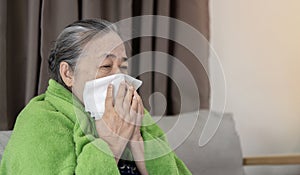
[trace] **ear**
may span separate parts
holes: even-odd
[[[60,74],[60,75],[63,81],[67,87],[72,87],[74,82],[74,79],[73,72],[70,66],[67,62],[62,61],[60,64],[60,70],[59,68]]]

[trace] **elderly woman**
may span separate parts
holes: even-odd
[[[127,61],[125,47],[115,26],[106,21],[94,20],[81,20],[67,26],[58,37],[49,57],[49,66],[51,73],[51,78],[46,92],[32,99],[19,115],[16,122],[13,133],[4,153],[0,168],[0,174],[11,174],[15,175],[22,174],[108,174],[161,174],[165,175],[190,174],[183,162],[179,159],[169,147],[162,131],[153,121],[143,106],[142,100],[132,85],[124,82],[116,90],[112,85],[108,85],[105,101],[105,110],[100,120],[94,120],[84,108],[83,92],[86,82],[120,73],[127,74]],[[114,91],[118,93],[114,99]]]

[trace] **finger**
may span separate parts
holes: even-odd
[[[144,111],[144,107],[142,99],[136,91],[134,92],[134,96],[136,96],[138,100],[138,102],[141,106],[141,114],[143,117]]]
[[[125,95],[126,89],[126,84],[123,80],[123,82],[120,83],[122,84],[120,84],[116,98],[115,104],[117,105],[115,106],[122,107]]]
[[[111,109],[113,106],[113,88],[112,84],[110,84],[107,89],[107,92],[105,100],[105,108],[107,109]]]
[[[129,112],[130,110],[130,106],[132,102],[134,91],[134,90],[133,86],[129,86],[129,89],[128,89],[125,97],[123,103],[123,109],[126,111],[124,112]]]
[[[141,97],[140,96],[140,100],[141,110],[141,114],[143,118],[144,115],[144,107],[143,102]]]
[[[138,103],[138,111],[137,115],[136,124],[137,126],[141,126],[143,116],[142,113],[142,107],[140,103]]]
[[[137,97],[134,96],[132,102],[130,110],[130,116],[128,116],[132,119],[130,120],[135,120],[136,116],[137,116],[138,108],[138,102]]]
[[[133,97],[131,106],[130,107],[129,115],[126,115],[126,116],[125,120],[134,126],[136,122],[137,115],[138,105],[138,101],[136,97]]]

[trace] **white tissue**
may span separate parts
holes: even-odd
[[[83,99],[86,112],[90,112],[91,116],[95,118],[96,120],[101,119],[105,110],[105,100],[107,92],[108,85],[111,83],[113,86],[113,93],[114,98],[116,97],[119,87],[119,86],[122,81],[126,81],[129,84],[133,85],[134,88],[137,89],[141,86],[142,83],[143,82],[130,76],[125,74],[115,74],[113,75],[112,75],[101,78],[86,82],[83,93]]]

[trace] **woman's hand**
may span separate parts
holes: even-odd
[[[134,93],[134,98],[138,99],[137,100],[138,107],[137,111],[137,115],[135,124],[135,128],[133,132],[132,136],[130,140],[130,143],[133,143],[134,141],[138,141],[143,140],[143,139],[140,132],[140,126],[142,125],[142,121],[144,116],[144,108],[143,103],[141,98],[135,90]],[[132,140],[133,142],[131,142]]]
[[[99,120],[96,121],[96,127],[99,137],[106,141],[113,153],[115,157],[117,162],[121,156],[128,142],[131,138],[135,129],[135,123],[138,115],[138,98],[133,98],[134,92],[134,88],[130,85],[128,89],[125,82],[120,84],[116,99],[115,100],[115,104],[113,104],[113,86],[110,84],[107,90],[107,95],[105,103],[105,111],[103,117]]]
[[[142,175],[148,175],[148,174],[145,163],[144,156],[144,146],[143,137],[141,136],[140,129],[141,124],[142,126],[142,122],[144,115],[144,108],[143,103],[141,97],[137,94],[136,90],[134,93],[134,97],[137,98],[138,107],[137,114],[135,129],[134,130],[131,138],[129,142],[129,146],[134,158],[136,164],[139,171]]]

